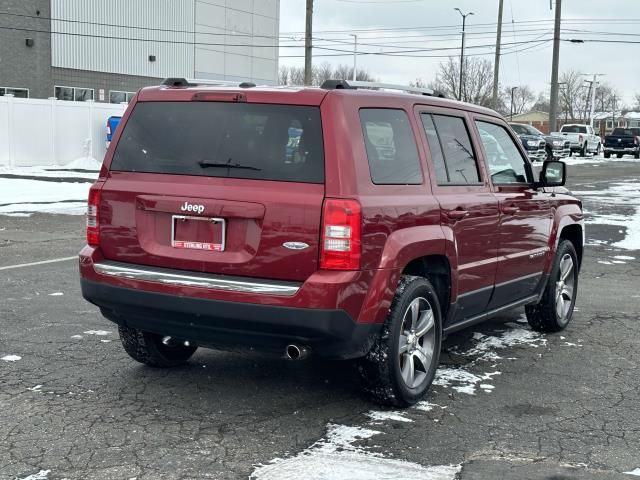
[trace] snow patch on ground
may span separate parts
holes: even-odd
[[[62,296],[65,294],[62,292],[56,292],[48,294],[50,296]]]
[[[259,465],[250,477],[255,480],[286,480],[290,479],[321,480],[368,480],[372,479],[383,480],[453,480],[461,470],[461,466],[436,466],[428,467],[402,460],[388,459],[368,452],[352,444],[357,441],[370,438],[382,432],[364,428],[329,424],[326,437],[294,457],[286,459],[277,459],[267,465]]]
[[[91,183],[85,182],[79,183],[56,182],[11,178],[0,178],[0,214],[22,214],[36,212],[72,214],[77,215],[86,213],[86,200]]]
[[[498,371],[486,373],[481,375],[476,375],[462,368],[440,368],[436,373],[436,377],[433,383],[435,385],[453,388],[457,392],[475,396],[476,390],[476,385],[481,384],[495,376],[502,374]],[[485,390],[493,390],[492,384],[490,389],[482,389]]]
[[[637,468],[633,470],[628,472],[624,472],[624,474],[636,476],[640,476],[640,468]]]
[[[82,333],[89,335],[103,336],[111,334],[111,332],[104,330],[89,330]]]
[[[413,422],[413,420],[407,418],[405,412],[391,411],[373,411],[368,412],[366,416],[370,417],[373,422],[383,422],[388,420],[402,422]]]
[[[81,339],[84,337],[81,335],[74,335],[69,338],[76,339]]]
[[[615,214],[601,215],[588,211],[587,224],[601,224],[625,227],[625,238],[612,244],[613,247],[630,250],[640,250],[640,179],[633,178],[623,182],[613,183],[605,190],[592,190],[576,191],[572,192],[575,196],[585,199],[590,202],[594,202],[610,206],[624,206],[634,208],[634,213],[630,215]]]
[[[7,355],[1,358],[0,359],[1,360],[9,362],[13,362],[21,360],[22,357],[21,357],[17,355]]]
[[[613,257],[613,258],[619,260],[635,260],[636,258],[636,257],[622,255],[618,255]]]
[[[640,161],[635,159],[631,156],[626,156],[620,159],[616,158],[618,157],[606,159],[602,156],[594,156],[588,157],[568,157],[561,160],[568,165],[582,165],[589,164],[592,166],[598,166],[593,164],[599,164],[615,162],[621,162],[640,163]]]
[[[428,412],[433,410],[435,408],[445,409],[448,407],[444,406],[445,407],[435,404],[431,403],[427,401],[422,401],[417,403],[414,407],[417,410]]]
[[[47,480],[48,476],[51,471],[52,470],[40,470],[39,472],[20,479],[18,480]]]
[[[40,391],[40,389],[44,386],[39,384],[33,387],[27,388],[28,390],[36,392]]]

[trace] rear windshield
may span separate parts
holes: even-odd
[[[173,174],[316,183],[324,183],[324,163],[320,112],[319,107],[220,102],[142,102],[137,104],[125,126],[113,157],[111,170],[120,171]]]
[[[634,136],[634,134],[632,130],[631,129],[617,128],[613,130],[612,135],[615,136]]]
[[[563,126],[561,130],[561,132],[566,133],[587,133],[586,127],[584,126]]]

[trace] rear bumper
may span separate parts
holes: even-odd
[[[606,146],[605,144],[604,150],[605,152],[616,153],[623,153],[632,154],[638,151],[638,147],[618,147]]]
[[[382,271],[318,272],[303,283],[273,281],[214,275],[113,262],[104,259],[98,250],[86,246],[80,254],[80,270],[82,294],[85,299],[99,307],[106,318],[118,324],[170,336],[187,339],[204,346],[233,350],[252,349],[272,352],[283,355],[287,345],[292,343],[307,347],[320,356],[344,359],[360,357],[369,351],[381,328],[381,322],[374,322],[374,315],[369,316],[363,306],[374,277]]]
[[[288,344],[295,344],[310,348],[313,353],[324,357],[346,359],[364,356],[370,349],[381,327],[379,324],[357,324],[342,310],[320,310],[242,303],[183,297],[118,287],[81,279],[82,294],[85,299],[99,307],[106,318],[120,325],[164,335],[187,339],[200,345],[231,350],[255,349],[283,355]]]

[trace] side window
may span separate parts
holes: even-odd
[[[494,184],[524,184],[529,183],[525,162],[518,148],[504,127],[491,123],[480,121],[475,121],[483,144],[490,173]]]
[[[374,184],[422,184],[422,176],[416,143],[409,121],[408,116],[404,110],[392,109],[360,109],[360,117],[371,177]]]
[[[470,138],[463,119],[458,117],[430,114],[421,114],[422,120],[434,165],[438,185],[460,185],[481,183],[481,180]]]

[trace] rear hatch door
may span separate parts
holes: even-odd
[[[261,104],[233,101],[206,101],[164,102],[137,102],[123,129],[111,162],[109,175],[102,190],[100,221],[101,248],[105,258],[121,262],[186,270],[251,277],[303,281],[317,269],[322,204],[324,197],[324,172],[323,143],[319,106]]]

